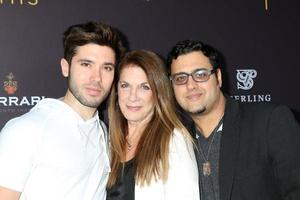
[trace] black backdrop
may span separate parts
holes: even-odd
[[[221,51],[226,59],[226,86],[225,90],[233,97],[242,101],[269,101],[290,106],[300,122],[300,88],[299,79],[300,69],[298,60],[300,55],[300,17],[299,13],[300,1],[294,0],[229,0],[223,1],[209,0],[89,0],[0,0],[0,79],[2,87],[0,89],[0,130],[10,117],[11,118],[26,112],[40,99],[46,97],[63,97],[66,87],[66,83],[61,74],[59,62],[63,53],[61,40],[63,31],[72,24],[85,22],[89,20],[103,21],[116,27],[127,37],[130,49],[150,49],[164,56],[178,40],[189,39],[197,39],[207,42]]]

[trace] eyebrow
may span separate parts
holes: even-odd
[[[94,63],[94,61],[87,59],[79,59],[78,62],[85,62],[90,63]],[[115,67],[115,64],[110,62],[104,62],[103,65],[106,66],[110,66]]]
[[[115,67],[115,64],[110,62],[105,62],[102,64],[106,66],[109,65]]]
[[[78,62],[84,62],[91,63],[95,63],[91,60],[87,59],[79,59]]]
[[[122,80],[117,81],[120,83],[126,83],[130,85],[131,85],[129,82]],[[138,85],[147,85],[145,84],[150,85],[150,83],[148,82],[143,82]]]

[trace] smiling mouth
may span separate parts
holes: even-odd
[[[135,112],[140,110],[141,108],[141,106],[126,106],[128,110]]]
[[[195,94],[191,94],[186,96],[188,97],[185,97],[189,100],[197,100],[203,95],[199,93]]]

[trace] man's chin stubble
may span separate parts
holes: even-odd
[[[194,115],[199,115],[203,113],[203,111],[204,113],[206,109],[204,106],[204,108],[194,111],[188,111],[189,114],[193,116]]]

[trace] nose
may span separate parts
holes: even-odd
[[[130,91],[129,96],[129,100],[132,101],[136,101],[138,97],[137,96],[137,89],[135,88],[131,88]]]
[[[92,71],[92,76],[91,76],[93,81],[100,82],[101,82],[102,78],[102,74],[101,69],[97,68],[96,69]]]
[[[193,76],[188,76],[188,81],[187,79],[186,87],[190,90],[192,90],[196,88],[197,86],[198,88],[198,83],[195,81],[194,80],[192,77]]]

